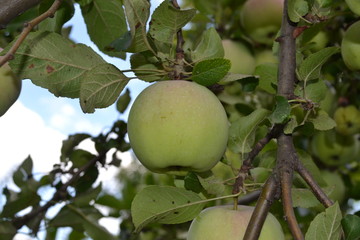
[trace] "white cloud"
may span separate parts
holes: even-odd
[[[0,155],[1,166],[0,171],[0,183],[4,183],[11,175],[11,172],[27,157],[31,154],[34,164],[34,173],[42,173],[51,170],[53,164],[59,162],[60,149],[62,144],[62,140],[66,138],[66,136],[58,131],[46,126],[42,118],[35,112],[27,108],[19,101],[17,101],[4,116],[0,117],[0,144],[1,148]]]

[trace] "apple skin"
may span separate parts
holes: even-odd
[[[259,43],[268,44],[266,45],[272,44],[275,39],[275,37],[281,26],[283,10],[284,0],[247,0],[243,6],[240,14],[242,26],[247,34],[255,41]]]
[[[352,135],[358,133],[360,133],[360,112],[354,105],[350,105],[345,107],[340,107],[336,109],[334,115],[334,119],[337,125],[336,127],[336,131],[341,134],[344,135]]]
[[[222,41],[222,42],[224,50],[224,58],[229,59],[231,62],[231,68],[229,72],[233,73],[250,75],[254,73],[255,67],[255,59],[254,57],[248,48],[243,44],[239,42],[234,41],[227,39],[223,40]]]
[[[329,194],[329,197],[331,200],[339,202],[340,205],[344,200],[346,192],[346,188],[343,180],[340,175],[334,172],[327,171],[323,170],[325,171],[321,171],[321,175],[329,187],[334,187],[333,191]]]
[[[7,111],[15,102],[18,98],[20,94],[22,82],[20,79],[15,76],[8,64],[4,64],[0,69],[0,90],[1,88],[2,92],[0,95],[0,117],[4,115]]]
[[[178,175],[185,175],[188,171],[201,172],[209,170],[217,164],[222,157],[226,149],[228,137],[228,122],[226,113],[222,105],[218,99],[210,90],[196,83],[180,80],[171,80],[167,81],[158,82],[146,88],[136,99],[130,111],[128,121],[128,134],[131,146],[135,154],[141,163],[151,171],[159,173],[166,173]]]
[[[350,10],[354,13],[358,15],[360,15],[360,1],[358,0],[345,0],[345,1],[347,4]]]
[[[345,33],[342,40],[341,47],[341,52],[343,60],[346,66],[351,70],[360,70],[360,37],[359,39],[360,31],[360,21],[357,21],[348,28]]]
[[[340,136],[336,136],[330,132],[320,132],[314,136],[311,143],[311,148],[313,153],[320,161],[329,166],[339,166],[356,160],[359,153],[359,142],[356,137],[351,136],[347,138],[343,138]]]
[[[261,64],[265,64],[269,63],[278,64],[278,57],[273,54],[272,50],[271,50],[265,49],[267,50],[260,51],[255,54],[255,60],[256,66],[260,65]]]
[[[254,209],[254,207],[238,205],[238,210],[233,210],[233,206],[221,206],[211,207],[204,210],[192,221],[188,233],[187,240],[217,240],[221,239],[232,240],[238,240],[243,239],[246,229]],[[270,212],[265,221],[258,240],[284,240],[285,237],[280,224],[276,218],[271,213]]]

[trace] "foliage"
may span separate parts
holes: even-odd
[[[282,35],[271,36],[271,44],[256,41],[248,35],[241,24],[239,13],[246,0],[209,0],[183,1],[179,10],[174,1],[164,1],[151,13],[149,0],[64,0],[54,16],[43,21],[28,34],[9,63],[14,73],[23,79],[30,79],[34,85],[47,89],[57,97],[78,98],[83,113],[92,113],[99,108],[105,108],[115,104],[119,113],[124,113],[131,101],[129,90],[123,91],[128,82],[133,79],[124,74],[125,70],[106,62],[90,47],[75,43],[68,37],[71,30],[62,27],[74,14],[74,4],[79,4],[90,37],[101,52],[122,59],[130,58],[131,70],[138,79],[149,82],[177,79],[192,80],[211,89],[223,104],[228,116],[230,127],[228,146],[223,158],[211,171],[203,173],[190,172],[182,177],[151,173],[134,160],[130,166],[124,167],[117,154],[132,149],[126,139],[127,123],[115,119],[111,129],[96,136],[80,133],[69,136],[63,143],[59,160],[50,172],[40,176],[34,175],[32,165],[34,160],[30,156],[14,171],[12,179],[18,190],[5,186],[1,195],[6,199],[0,214],[0,239],[10,239],[26,225],[33,237],[44,231],[47,239],[54,239],[63,228],[70,227],[71,231],[67,239],[184,239],[190,222],[205,206],[233,203],[234,198],[247,199],[248,194],[259,191],[278,169],[278,141],[274,140],[277,126],[293,139],[296,155],[324,192],[330,196],[334,186],[327,186],[318,169],[330,171],[340,176],[346,187],[344,200],[324,210],[299,171],[294,174],[290,192],[296,218],[306,239],[339,239],[341,235],[350,240],[360,238],[359,217],[353,213],[353,202],[360,199],[360,162],[359,131],[344,134],[336,127],[338,123],[333,119],[336,109],[351,105],[360,110],[360,73],[346,67],[340,52],[343,36],[349,26],[358,20],[358,16],[350,10],[345,1],[311,0],[288,0],[288,16],[297,26],[292,34],[296,39],[296,63],[293,74],[296,78],[293,96],[284,96],[278,92],[281,86],[277,79],[283,70],[279,64]],[[261,52],[270,51],[274,60],[257,63],[254,73],[250,75],[229,72],[231,64],[241,64],[241,55],[236,63],[224,58],[223,38],[243,43],[255,57]],[[22,35],[23,24],[46,12],[54,1],[46,0],[12,20],[5,29],[0,29],[0,46],[5,54]],[[99,177],[100,168],[118,166],[119,193],[114,195],[103,190]],[[283,217],[282,201],[275,199],[270,211],[278,218],[288,239],[292,239],[290,229]],[[98,221],[106,216],[121,219],[119,236],[114,236]],[[240,175],[239,170],[250,158],[251,162],[240,191],[231,191]],[[78,147],[84,141],[90,141],[95,145],[96,153]],[[53,198],[45,200],[41,190],[52,192]],[[51,218],[47,213],[50,208],[61,209]],[[320,134],[328,134],[323,142],[314,141]],[[350,146],[356,146],[350,154],[343,152]],[[318,40],[318,33],[327,37],[322,41]],[[253,205],[257,200],[251,199],[245,203]],[[356,120],[342,125],[359,124]],[[24,214],[24,209],[32,209]]]

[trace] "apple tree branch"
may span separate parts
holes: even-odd
[[[55,0],[51,7],[45,12],[24,25],[24,27],[21,33],[13,45],[10,49],[4,56],[0,57],[0,67],[10,60],[13,59],[16,52],[22,43],[26,38],[33,28],[41,22],[50,17],[53,17],[55,13],[58,9],[60,6],[62,2],[62,0]],[[1,15],[1,10],[0,12],[0,17]]]

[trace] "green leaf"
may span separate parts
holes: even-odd
[[[269,115],[269,120],[274,124],[278,124],[285,123],[289,118],[291,112],[291,108],[290,105],[285,97],[281,96],[276,96],[275,98],[276,102],[276,106],[274,110],[270,116]]]
[[[84,140],[91,137],[92,136],[88,134],[84,134],[78,133],[80,134],[69,135],[68,138],[69,139],[63,140],[63,142],[61,150],[61,154],[60,158],[61,162],[67,162],[72,153],[75,147],[77,146]]]
[[[82,13],[87,27],[88,33],[91,39],[98,47],[103,52],[113,56],[117,55],[105,50],[109,45],[115,40],[127,33],[127,25],[123,7],[121,1],[117,0],[93,0],[91,3],[85,6],[81,7]]]
[[[320,205],[322,204],[319,201],[309,189],[305,188],[292,188],[292,193],[293,207],[310,208],[316,207]],[[333,188],[335,187],[327,187],[322,189],[324,190],[324,191],[327,195],[331,193],[334,189]],[[313,238],[316,239],[318,238]]]
[[[358,240],[360,237],[360,227],[359,229],[360,223],[360,217],[356,215],[353,215],[347,214],[341,221],[343,228],[345,234],[346,240]]]
[[[184,185],[185,189],[192,191],[196,193],[200,193],[203,189],[203,188],[199,180],[197,175],[193,172],[189,172],[184,178]]]
[[[341,229],[341,221],[342,217],[340,208],[338,203],[336,203],[325,210],[325,212],[318,214],[310,224],[310,226],[305,236],[305,240],[336,240],[340,239]]]
[[[83,112],[88,113],[93,113],[95,110],[95,108],[105,108],[109,106],[114,103],[119,96],[121,92],[129,81],[129,79],[119,70],[114,66],[110,64],[106,63],[107,64],[101,64],[96,66],[87,72],[83,77],[83,81],[81,87],[80,98],[80,102]]]
[[[255,75],[259,76],[259,82],[258,87],[263,90],[271,94],[276,94],[277,88],[277,80],[278,68],[277,64],[273,64],[268,63],[264,64],[261,64],[256,67],[255,71]]]
[[[302,18],[304,16],[308,13],[309,9],[308,4],[305,0],[289,0],[288,5],[288,15],[289,17],[292,22],[299,22]]]
[[[321,68],[326,61],[333,55],[339,52],[341,48],[337,47],[329,47],[321,50],[309,56],[300,64],[298,72],[298,79],[306,82],[320,77],[320,72]]]
[[[151,50],[147,36],[146,28],[146,24],[149,18],[150,14],[150,2],[147,0],[122,0],[125,7],[125,12],[130,29],[131,34],[132,38],[132,44],[127,51],[132,52],[140,52],[148,50]]]
[[[186,25],[194,16],[196,12],[196,9],[183,10],[179,10],[175,8],[167,1],[163,1],[155,10],[152,15],[149,33],[151,37],[158,41],[169,44],[173,44],[174,38],[179,29]]]
[[[130,91],[129,89],[126,89],[126,92],[120,96],[118,100],[117,99],[116,107],[117,111],[121,113],[124,113],[128,106],[131,100]]]
[[[10,221],[1,221],[0,224],[0,239],[5,240],[13,240],[14,236],[17,234],[17,230],[14,226]]]
[[[287,134],[292,134],[294,132],[295,128],[299,126],[299,122],[298,124],[296,117],[297,116],[291,115],[289,120],[286,124],[284,128],[284,133]]]
[[[254,111],[250,114],[248,116],[240,117],[237,121],[233,122],[230,128],[229,141],[229,147],[233,152],[237,153],[242,152],[240,153],[245,153],[250,152],[254,143],[255,139],[255,131],[259,124],[260,124],[270,115],[270,111],[260,108]]]
[[[26,39],[15,54],[15,59],[9,63],[13,71],[23,79],[30,78],[34,84],[47,89],[56,96],[60,96],[72,98],[76,98],[80,96],[81,83],[86,72],[97,66],[106,62],[90,48],[81,44],[75,44],[69,40],[55,33],[43,32],[38,32],[34,33],[30,33]]]
[[[29,156],[28,156],[17,169],[14,173],[13,176],[13,180],[16,185],[21,188],[23,185],[27,183],[28,179],[32,176],[33,162],[31,157]]]
[[[320,103],[325,97],[328,90],[327,85],[326,87],[325,81],[318,79],[315,80],[313,80],[306,83],[305,89],[305,91],[303,86],[297,85],[297,86],[295,90],[295,95],[299,96],[303,96],[304,98],[313,102],[314,103]]]
[[[162,66],[154,56],[151,52],[147,51],[146,52],[136,53],[132,55],[130,59],[131,67],[135,74],[138,78],[144,81],[150,82],[162,80],[166,78],[168,73],[164,71]]]
[[[68,1],[63,1],[61,5],[52,18],[48,18],[41,22],[38,26],[40,31],[46,31],[55,32],[61,34],[62,28],[65,23],[69,20],[71,19],[74,14],[74,6],[72,2]],[[42,0],[39,6],[39,13],[43,13],[49,9],[50,7],[54,2],[53,0],[45,0],[47,1]]]
[[[322,131],[333,129],[335,126],[336,128],[336,123],[325,111],[321,110],[319,110],[315,116],[312,116],[308,118],[308,121],[312,123],[313,124],[315,129]]]
[[[203,207],[203,204],[195,203],[201,201],[201,199],[198,195],[190,191],[184,189],[168,186],[148,186],[138,192],[133,201],[131,207],[131,213],[133,218],[133,222],[136,228],[135,231],[138,232],[146,225],[152,222],[157,222],[167,224],[176,224],[185,222],[191,220],[199,214]]]
[[[87,151],[80,149],[75,149],[70,155],[70,160],[72,163],[72,169],[80,168],[86,164],[92,159],[96,156]]]
[[[20,192],[19,193],[9,190],[6,191],[6,203],[2,210],[1,215],[3,217],[11,217],[15,216],[18,212],[27,208],[30,206],[37,206],[41,200],[41,199],[37,193],[38,187],[40,186],[39,182],[37,182],[32,178],[33,179],[28,179],[26,185],[23,185]]]
[[[70,227],[78,231],[83,231],[83,225],[82,227],[83,220],[81,216],[79,216],[78,212],[74,211],[74,209],[80,209],[74,206],[66,205],[57,213],[57,215],[51,219],[48,223],[48,227]],[[81,213],[86,216],[90,216],[94,219],[99,219],[103,217],[103,216],[96,208],[89,206],[85,208],[81,208],[81,209]]]
[[[206,60],[199,62],[194,66],[192,74],[191,79],[199,84],[206,86],[209,86],[214,84],[218,82],[225,77],[228,72],[230,69],[231,65],[230,60],[221,58],[216,58],[218,59],[212,59]]]
[[[212,194],[218,196],[219,196],[223,194],[225,190],[225,187],[221,179],[218,178],[211,172],[207,173],[204,173],[198,174],[198,178],[202,186],[208,194]]]
[[[208,59],[219,58],[223,58],[224,56],[224,51],[220,36],[214,28],[208,28],[202,35],[201,39],[199,43],[196,47],[194,51],[191,52],[191,58],[193,62],[197,62]]]
[[[116,209],[118,210],[122,210],[124,205],[120,199],[118,199],[111,195],[105,194],[107,195],[100,196],[96,201],[96,203],[101,205]]]
[[[301,149],[296,149],[299,160],[301,161],[304,166],[310,173],[319,186],[327,186],[327,184],[322,177],[319,169],[315,163],[314,162],[310,154]]]

